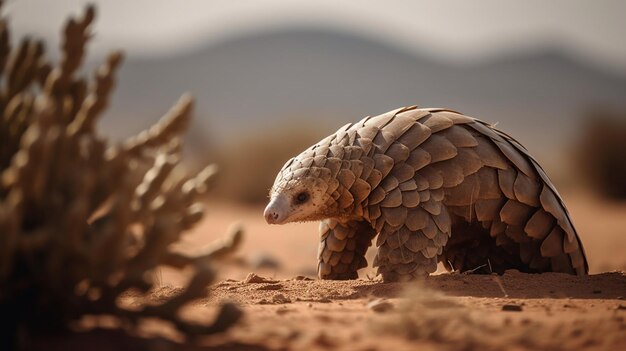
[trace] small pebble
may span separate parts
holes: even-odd
[[[291,300],[280,293],[273,296],[272,301],[274,303],[280,304],[287,303],[291,303]]]
[[[246,278],[245,277],[244,283],[248,284],[253,283],[276,283],[277,281],[262,277],[254,273],[249,273]]]
[[[301,275],[299,275],[293,278],[292,279],[292,280],[301,281],[311,281],[314,279]]]
[[[381,313],[386,312],[390,310],[394,307],[391,303],[383,299],[375,299],[367,304],[367,307],[375,312]]]
[[[276,310],[276,314],[281,315],[283,315],[287,313],[292,312],[292,310],[288,309],[283,306],[280,306],[282,307]]]
[[[523,306],[511,304],[506,304],[502,306],[502,311],[509,311],[520,312],[523,310],[522,307]]]

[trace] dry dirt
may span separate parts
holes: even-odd
[[[312,350],[411,350],[613,350],[626,349],[626,205],[606,203],[586,194],[565,194],[565,199],[586,249],[592,275],[580,277],[552,273],[531,275],[510,271],[503,276],[444,273],[432,276],[420,284],[384,284],[375,278],[372,269],[365,269],[358,281],[320,281],[315,279],[317,223],[271,226],[264,224],[261,207],[244,207],[210,204],[206,221],[186,237],[180,248],[191,253],[220,236],[230,223],[238,222],[245,228],[245,240],[236,258],[221,270],[219,279],[209,296],[194,303],[183,312],[186,318],[210,322],[219,301],[235,301],[246,312],[243,320],[226,334],[201,341],[203,347],[233,350],[293,349]],[[162,286],[149,296],[149,300],[171,296],[179,292],[186,274],[163,269],[158,275]],[[169,340],[180,341],[180,336],[165,325],[145,324],[141,336],[159,335]],[[128,296],[125,303],[144,303],[144,298]],[[163,341],[157,345],[161,349],[182,347]]]

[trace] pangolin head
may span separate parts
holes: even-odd
[[[270,224],[283,224],[293,222],[313,221],[333,217],[338,215],[335,204],[329,191],[329,183],[334,182],[331,178],[331,171],[327,168],[315,166],[309,152],[304,151],[301,155],[289,160],[283,167],[277,176],[270,192],[270,201],[264,212],[265,219]]]

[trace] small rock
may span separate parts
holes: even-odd
[[[280,293],[275,295],[272,298],[272,302],[278,304],[291,303],[291,300]]]
[[[367,307],[375,312],[383,313],[393,309],[394,305],[389,302],[383,299],[375,299],[367,304]]]
[[[523,310],[522,307],[523,306],[511,304],[506,304],[502,306],[502,311],[509,311],[520,312]]]
[[[621,304],[617,306],[616,309],[617,310],[626,310],[626,306],[625,305],[621,305]]]
[[[285,314],[294,311],[290,309],[288,309],[284,306],[280,306],[282,307],[276,310],[276,314],[280,315],[284,315]]]
[[[245,284],[258,283],[275,283],[278,281],[259,276],[254,273],[249,273],[244,281]]]
[[[292,280],[301,281],[311,281],[314,279],[301,275],[299,275],[293,278],[292,279]]]
[[[283,287],[283,285],[279,284],[266,284],[268,285],[263,285],[257,288],[256,290],[281,290]]]

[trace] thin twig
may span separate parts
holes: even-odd
[[[462,273],[464,274],[468,274],[468,275],[473,273],[477,270],[486,266],[487,266],[487,264],[483,264],[483,265],[477,267],[471,270],[469,270]]]

